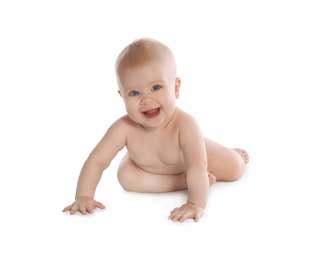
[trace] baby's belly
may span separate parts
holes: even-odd
[[[142,169],[148,172],[159,174],[177,174],[184,173],[186,170],[183,162],[184,161],[179,158],[177,159],[171,158],[171,160],[167,159],[168,160],[163,160],[162,158],[154,157],[156,158],[150,160],[146,160],[143,158],[136,158],[136,157],[129,154],[129,156],[132,162]]]

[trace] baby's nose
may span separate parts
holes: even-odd
[[[141,100],[141,105],[145,105],[149,104],[153,102],[152,98],[148,95],[145,95]]]

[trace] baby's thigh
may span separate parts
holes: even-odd
[[[207,155],[208,171],[216,177],[218,181],[234,181],[240,178],[244,170],[245,166],[244,162],[241,156],[234,149],[226,147],[207,138],[205,140]]]
[[[143,170],[133,163],[128,154],[126,154],[121,161],[118,170],[118,180],[122,187],[127,190],[131,190],[134,185],[134,181],[135,182],[139,181],[137,179],[138,175],[142,173],[144,171]]]
[[[118,179],[121,185],[125,190],[137,192],[150,192],[154,193],[167,192],[178,190],[186,189],[186,183],[185,174],[161,174],[151,173],[144,170],[139,167],[131,160],[127,154],[121,161],[118,171]]]
[[[148,172],[137,166],[130,158],[128,154],[121,160],[118,170],[118,180],[120,184],[124,189],[128,191],[141,192],[159,192],[159,184],[161,175]],[[165,185],[160,185],[163,186]]]

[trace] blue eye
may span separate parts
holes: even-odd
[[[132,91],[128,94],[131,96],[135,96],[139,95],[139,92],[137,91]]]
[[[155,85],[152,87],[152,91],[156,91],[160,89],[161,87],[159,85]]]

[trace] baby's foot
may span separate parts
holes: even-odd
[[[234,148],[234,150],[238,152],[241,156],[243,159],[246,165],[249,161],[249,156],[247,152],[243,149],[238,148]]]
[[[209,173],[208,174],[209,182],[209,186],[211,186],[216,183],[216,178],[213,174]]]

